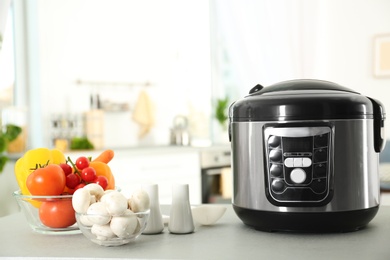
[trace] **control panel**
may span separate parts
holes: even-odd
[[[264,131],[266,151],[267,171],[266,185],[268,185],[268,198],[273,204],[306,203],[319,203],[324,201],[329,194],[331,153],[331,127],[268,127]]]

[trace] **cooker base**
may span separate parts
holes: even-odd
[[[340,212],[274,212],[248,209],[233,205],[233,207],[238,217],[247,225],[251,226],[257,230],[271,232],[279,231],[298,232],[349,232],[358,230],[363,228],[374,218],[377,213],[379,206],[361,210],[346,211]]]

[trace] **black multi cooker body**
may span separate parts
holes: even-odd
[[[384,149],[384,127],[385,113],[383,105],[374,99],[366,97],[352,90],[330,82],[315,80],[293,80],[283,82],[264,88],[259,85],[255,86],[246,97],[235,102],[229,107],[229,135],[232,151],[232,164],[234,189],[232,201],[235,212],[244,223],[260,230],[273,231],[332,232],[357,230],[367,225],[374,217],[378,211],[380,198],[379,181],[379,153]]]

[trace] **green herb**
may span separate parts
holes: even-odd
[[[8,159],[8,157],[4,155],[0,155],[0,173],[2,173],[6,163],[7,163]]]
[[[226,122],[228,118],[228,114],[227,109],[229,104],[229,100],[227,96],[226,98],[222,99],[218,99],[217,101],[215,113],[215,116],[217,120],[222,127],[226,128]]]
[[[0,131],[0,173],[3,171],[4,167],[8,160],[8,158],[4,153],[6,150],[9,142],[11,142],[17,138],[22,131],[22,128],[18,126],[10,124],[6,124],[4,131]]]
[[[70,149],[73,150],[85,150],[94,149],[94,148],[93,144],[89,141],[87,137],[75,137],[71,139]]]

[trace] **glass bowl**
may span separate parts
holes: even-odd
[[[57,234],[61,235],[68,234],[75,234],[81,232],[76,223],[75,214],[72,204],[72,195],[46,196],[41,196],[23,195],[20,190],[13,192],[13,195],[17,201],[29,225],[33,231],[44,234]]]
[[[118,246],[126,244],[137,239],[145,229],[149,216],[149,211],[135,213],[128,210],[125,214],[112,216],[104,215],[81,213],[76,213],[77,223],[83,235],[96,244],[104,246]]]

